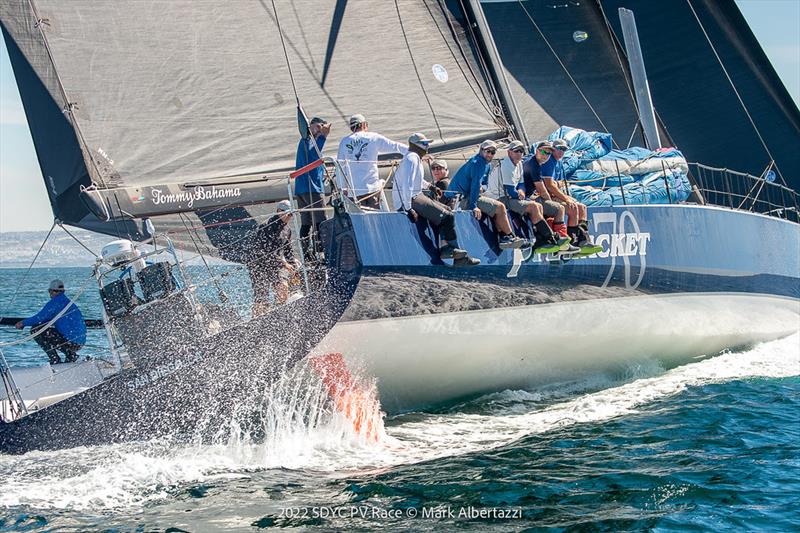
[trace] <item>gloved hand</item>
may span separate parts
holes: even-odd
[[[412,223],[416,223],[418,219],[418,215],[417,213],[414,209],[410,209],[406,211],[407,216]]]

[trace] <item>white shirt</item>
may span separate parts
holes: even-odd
[[[382,186],[379,180],[378,167],[378,155],[383,154],[399,153],[405,155],[408,151],[408,146],[395,142],[377,133],[366,131],[358,131],[343,138],[339,145],[337,158],[345,176],[337,171],[337,182],[340,188],[348,189],[351,197],[363,195],[380,190]]]
[[[523,178],[523,166],[521,161],[516,165],[511,161],[510,157],[506,157],[491,171],[488,180],[487,189],[484,195],[497,200],[507,196],[504,186],[508,185],[516,188]]]
[[[394,175],[394,182],[392,190],[393,208],[397,210],[401,209],[408,210],[412,208],[412,198],[430,185],[423,179],[424,171],[422,161],[419,155],[413,152],[408,152],[401,162]]]

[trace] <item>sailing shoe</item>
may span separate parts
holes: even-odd
[[[499,238],[499,247],[502,249],[516,248],[520,248],[524,246],[528,241],[527,240],[514,235],[504,235]]]
[[[591,255],[599,252],[603,251],[602,246],[597,245],[586,239],[583,239],[577,243],[578,247],[579,247],[580,255],[585,256]]]
[[[466,250],[461,249],[454,246],[448,243],[447,245],[440,247],[440,259],[459,259],[463,258],[467,256]]]
[[[469,267],[478,265],[482,262],[479,259],[471,257],[468,255],[454,260],[453,266],[458,267]]]
[[[568,251],[571,247],[571,240],[569,237],[565,237],[559,236],[557,240],[557,245],[559,246],[559,250],[562,251]]]
[[[541,254],[555,253],[561,250],[560,245],[556,243],[551,240],[545,240],[541,241],[537,240],[533,245],[534,253]]]
[[[581,248],[572,244],[568,243],[566,249],[562,248],[560,254],[565,255],[572,255],[577,254],[581,252]]]

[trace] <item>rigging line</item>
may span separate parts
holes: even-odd
[[[404,26],[398,2],[399,1],[395,0],[395,6],[399,23],[406,45],[407,50],[413,66],[421,89],[430,110],[438,131],[439,133],[439,137],[444,142],[446,142],[438,119],[426,91],[415,60],[409,42]]]
[[[275,20],[283,50],[284,55],[288,69],[293,90],[297,105],[300,106],[299,96],[297,90],[293,73],[284,38],[284,37],[279,18],[275,4],[275,0],[271,0],[271,2],[275,16]]]
[[[33,267],[41,252],[52,233],[57,223],[54,221],[51,227],[46,236],[28,267],[20,282],[16,286],[14,293],[11,299],[8,304],[9,308],[14,303],[18,295],[19,290],[24,284],[28,276],[30,271]]]
[[[63,230],[74,240],[87,251],[91,254],[96,258],[100,257],[89,248],[66,228],[63,224],[59,222],[58,226]]]
[[[459,0],[459,6],[465,18],[466,25],[474,45],[479,52],[480,48],[480,42],[474,30],[473,25],[469,20],[466,7],[464,4],[463,0]],[[512,130],[502,111],[503,106],[502,101],[493,83],[489,83],[489,87],[493,94],[495,103],[499,111],[499,115],[505,123],[508,130]],[[493,79],[488,66],[482,53],[477,53],[476,55],[480,67],[486,79],[491,80]],[[445,10],[447,9],[446,5],[441,9]]]
[[[220,299],[224,301],[227,297],[223,297],[224,292],[217,281],[204,255],[194,237],[188,227],[186,221],[188,217],[183,213],[180,213],[180,217],[185,227],[187,227],[187,231],[191,240],[195,247],[208,273],[211,277],[218,292]],[[199,234],[197,236],[200,240]]]
[[[760,141],[763,147],[773,163],[778,174],[785,185],[787,184],[780,170],[774,157],[771,153],[768,147],[743,100],[735,86],[724,64],[707,32],[693,6],[691,0],[687,0],[687,3],[703,33],[713,52],[734,93],[743,109],[748,119]]]
[[[577,82],[573,77],[546,37],[537,24],[532,16],[524,5],[522,0],[518,0],[518,3],[525,13],[528,18],[564,71],[577,90],[584,101],[587,105],[606,133],[610,133],[608,128],[604,123],[586,96],[580,88]],[[612,141],[617,148],[619,147],[612,137]]]
[[[63,112],[71,117],[73,127],[79,140],[81,150],[85,153],[91,163],[96,175],[100,180],[101,184],[105,187],[107,186],[100,172],[96,162],[90,151],[76,117],[74,113],[72,104],[69,100],[65,87],[61,78],[53,55],[44,31],[44,26],[49,24],[48,20],[41,18],[33,0],[27,0],[36,21],[35,27],[38,29],[49,60],[53,68],[58,87],[64,100],[65,107]]]
[[[479,102],[490,115],[494,116],[494,113],[487,103],[489,101],[483,89],[464,54],[457,36],[454,31],[448,15],[445,13],[453,38],[458,45],[462,57],[467,64],[469,70],[475,83],[479,85],[480,96],[472,83],[470,83],[468,77],[451,46],[444,34],[436,18],[427,1],[424,4],[442,39],[462,74],[467,81],[467,84]],[[441,0],[436,0],[443,12],[444,8],[441,7]]]

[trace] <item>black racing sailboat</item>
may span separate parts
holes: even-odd
[[[277,199],[285,198],[297,137],[297,105],[334,118],[335,128],[355,111],[368,116],[372,128],[398,141],[419,130],[435,139],[434,151],[458,165],[485,139],[541,140],[564,124],[602,131],[622,146],[647,142],[641,108],[633,97],[633,76],[611,19],[611,2],[504,2],[401,0],[395,2],[337,1],[136,2],[16,0],[3,3],[0,19],[55,217],[64,223],[134,240],[160,239],[236,262],[247,262],[249,237]],[[780,169],[782,184],[745,174],[724,173],[725,190],[712,190],[693,172],[694,197],[652,204],[626,200],[590,208],[591,229],[604,251],[581,260],[551,261],[525,250],[500,250],[492,224],[455,212],[460,244],[483,263],[463,270],[437,257],[437,233],[425,223],[412,224],[403,213],[364,210],[334,188],[334,217],[322,224],[325,274],[303,297],[259,317],[224,322],[210,305],[198,312],[187,287],[106,321],[130,357],[112,377],[39,410],[27,412],[12,383],[5,401],[19,413],[0,422],[0,450],[13,452],[165,436],[214,436],[234,417],[257,421],[254,393],[303,358],[333,355],[377,378],[382,407],[389,412],[416,409],[487,391],[535,386],[642,357],[656,357],[670,366],[731,347],[779,337],[796,331],[800,298],[797,200],[787,174],[793,156],[783,147],[800,139],[797,129],[768,144],[770,158],[761,167]],[[661,112],[659,76],[652,81],[660,138],[694,156],[718,162],[713,143],[696,143],[680,120]],[[707,25],[733,15],[706,4],[697,17]],[[774,103],[786,106],[784,89],[765,76]],[[514,221],[521,237],[530,234],[525,222]],[[745,39],[748,54],[764,54]],[[709,205],[718,196],[732,204]],[[790,123],[797,109],[785,108]],[[648,21],[645,32],[658,33]]]

